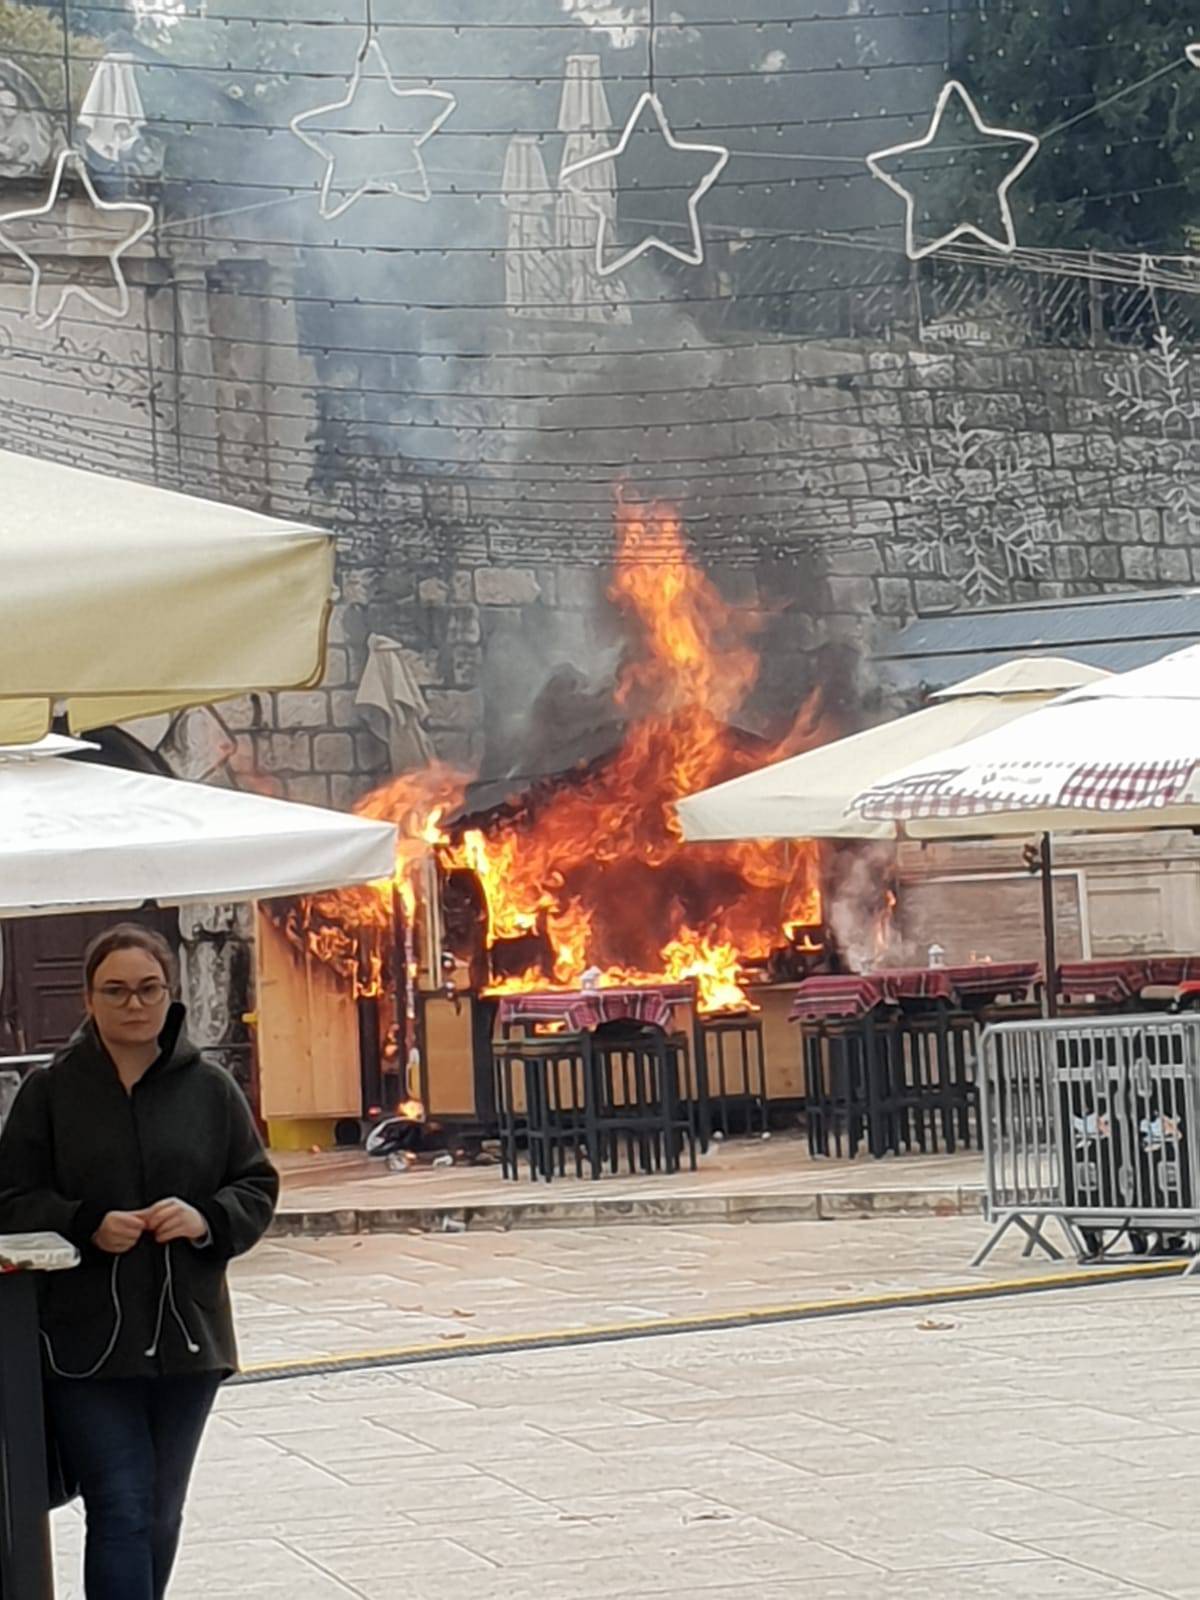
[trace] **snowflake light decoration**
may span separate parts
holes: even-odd
[[[1188,524],[1193,535],[1200,535],[1200,393],[1194,381],[1191,367],[1168,328],[1161,324],[1157,327],[1152,350],[1135,358],[1124,370],[1103,374],[1108,399],[1123,422],[1158,436],[1154,457],[1141,472],[1126,476],[1126,485],[1142,493],[1148,488],[1159,496],[1169,510]]]
[[[961,406],[953,408],[947,429],[939,431],[930,447],[920,449],[898,448],[889,457],[912,512],[903,531],[906,558],[910,567],[956,584],[969,604],[988,604],[1010,599],[1012,582],[1044,574],[1052,528],[1028,465],[1019,458],[1016,448],[996,450],[993,435],[967,425]]]

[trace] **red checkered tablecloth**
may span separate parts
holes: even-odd
[[[1149,956],[1145,962],[1149,984],[1175,986],[1183,983],[1200,981],[1200,957],[1172,955]]]
[[[1126,957],[1109,959],[1063,963],[1058,970],[1058,991],[1061,998],[1072,1001],[1083,1001],[1089,999],[1112,1004],[1121,1003],[1139,994],[1149,981],[1147,962]]]
[[[633,1020],[668,1028],[672,1020],[675,1006],[694,999],[694,987],[687,982],[650,987],[606,988],[594,991],[548,990],[506,995],[501,998],[497,1020],[501,1026],[524,1022],[563,1022],[571,1032],[591,1031],[603,1022]]]
[[[815,976],[798,985],[789,1019],[795,1021],[819,1021],[827,1018],[860,1016],[882,1003],[898,1004],[905,1000],[917,999],[986,1001],[1008,993],[1027,990],[1040,979],[1040,967],[1034,962],[1013,962],[938,968],[896,969],[865,975]]]
[[[811,976],[799,985],[794,996],[790,1017],[792,1021],[816,1021],[839,1017],[858,1017],[866,1014],[886,999],[882,975]]]
[[[882,981],[886,998],[894,1002],[906,999],[949,999],[953,993],[949,969],[942,967],[933,968],[891,969],[874,975]]]
[[[1036,961],[983,963],[948,967],[946,971],[955,994],[961,999],[982,1002],[997,999],[1000,995],[1027,992],[1041,980],[1041,967]]]

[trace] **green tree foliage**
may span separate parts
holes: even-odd
[[[1018,236],[1022,244],[1162,253],[1187,250],[1190,231],[1200,219],[1200,74],[1184,57],[1185,46],[1200,38],[1200,18],[1185,0],[977,0],[955,15],[955,68],[977,99],[986,119],[1039,134],[1047,143],[1012,193]]]
[[[62,111],[66,96],[66,75],[64,67],[63,27],[60,15],[37,6],[15,4],[0,0],[0,56],[8,57],[32,78],[42,92],[51,111]],[[77,110],[87,89],[93,63],[105,52],[100,41],[72,31],[69,48],[72,105]]]

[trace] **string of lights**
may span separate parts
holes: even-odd
[[[930,7],[928,3],[913,7],[882,8],[876,5],[864,5],[848,18],[845,12],[809,13],[802,17],[700,17],[672,15],[654,21],[657,31],[699,35],[720,30],[752,30],[781,29],[787,32],[819,26],[863,27],[864,23],[930,19]],[[533,33],[539,37],[561,33],[584,39],[589,30],[583,21],[543,21],[489,20],[482,22],[451,21],[444,18],[418,18],[390,21],[376,17],[375,26],[379,31],[430,32],[464,36],[485,33]],[[203,23],[242,24],[253,27],[275,23],[288,28],[307,27],[353,26],[342,19],[296,15],[285,17],[261,11],[222,12],[205,5]],[[94,16],[112,15],[129,22],[129,6],[118,4],[94,4],[89,0],[87,12]],[[645,34],[649,23],[631,20],[621,26],[629,34]]]
[[[94,420],[104,433],[104,445],[125,450],[132,459],[145,460],[136,436],[152,432],[151,423],[126,418],[119,421]],[[808,497],[814,519],[827,516],[829,506],[858,500],[863,514],[880,516],[890,523],[892,514],[867,496],[821,495],[810,493]],[[173,437],[189,446],[185,453],[192,457],[217,456],[229,448],[229,442],[214,434],[199,434],[183,430]],[[24,405],[11,407],[11,420],[16,427],[30,426],[30,419],[44,418],[49,424],[57,421],[61,414],[51,407]],[[378,465],[380,458],[371,452],[357,453],[331,447],[327,453],[358,463]],[[467,481],[454,474],[432,481],[411,480],[415,487],[454,488]],[[609,492],[594,502],[604,521],[611,518],[613,478],[603,480]],[[627,481],[635,488],[638,463],[626,461],[609,463],[613,471],[628,475]],[[310,453],[280,444],[280,454],[301,457],[305,465],[305,482],[309,477]],[[776,452],[746,452],[745,459],[777,460]],[[544,521],[548,527],[562,526],[562,518],[558,514]],[[698,458],[691,462],[694,467],[703,468],[706,462]],[[759,494],[732,497],[758,501]],[[702,509],[698,515],[698,521],[711,520]],[[697,481],[695,472],[687,475],[689,484]],[[761,512],[755,511],[750,520],[757,521]],[[288,467],[286,460],[276,464]],[[522,509],[522,522],[527,518]],[[420,466],[427,465],[423,457]]]
[[[860,155],[806,151],[740,149],[746,137],[730,155],[739,163],[793,164],[801,170],[763,177],[732,171],[720,183],[725,202],[720,220],[705,219],[705,232],[740,253],[739,276],[731,285],[714,283],[711,274],[674,274],[656,295],[642,279],[623,293],[620,313],[635,320],[631,330],[561,320],[612,307],[582,270],[590,247],[568,239],[548,247],[520,235],[491,242],[459,224],[462,202],[504,201],[503,217],[515,224],[545,215],[525,200],[544,201],[547,191],[519,186],[496,187],[497,169],[447,169],[431,160],[436,202],[459,237],[448,243],[413,242],[412,238],[356,238],[352,229],[308,236],[311,228],[289,238],[287,226],[263,230],[271,237],[237,236],[236,252],[269,265],[276,252],[301,265],[288,282],[256,283],[249,274],[211,292],[245,304],[248,314],[238,341],[244,353],[285,352],[316,364],[313,377],[249,379],[260,393],[273,397],[262,421],[270,436],[263,446],[273,461],[272,498],[282,495],[299,510],[313,503],[313,479],[321,474],[392,469],[400,482],[410,469],[420,482],[468,487],[472,517],[510,519],[549,548],[555,528],[606,527],[614,476],[646,474],[651,487],[670,483],[707,492],[693,495],[697,530],[712,530],[716,546],[742,530],[778,528],[780,540],[826,538],[825,522],[841,531],[886,526],[888,518],[870,505],[867,493],[859,492],[852,520],[833,513],[836,494],[819,493],[801,479],[813,446],[797,437],[794,448],[778,436],[789,422],[817,427],[847,418],[842,398],[827,406],[813,402],[814,391],[850,388],[854,419],[865,427],[880,428],[896,402],[894,385],[856,369],[807,377],[799,357],[793,380],[806,390],[802,417],[776,402],[788,379],[729,375],[704,387],[703,397],[680,396],[683,412],[693,403],[704,415],[663,416],[688,368],[671,365],[672,378],[654,371],[656,355],[685,363],[695,358],[698,378],[708,358],[742,352],[751,364],[756,352],[776,352],[803,342],[793,331],[747,338],[734,326],[723,339],[713,320],[731,315],[761,325],[812,303],[815,295],[868,296],[882,289],[869,270],[877,264],[892,276],[881,287],[912,298],[921,328],[921,284],[898,258],[893,228],[872,223],[858,229],[735,225],[727,220],[731,201],[741,194],[764,201],[774,194],[812,195],[862,184],[870,176]],[[249,219],[313,201],[314,185],[260,182],[240,171],[228,178],[193,174],[169,185],[171,206],[193,198],[201,203],[193,215],[160,215],[157,234],[162,265],[137,321],[146,321],[155,375],[148,392],[138,398],[149,410],[142,420],[131,415],[132,400],[119,391],[105,393],[106,376],[142,377],[149,366],[131,358],[127,343],[121,360],[106,347],[86,353],[87,380],[79,381],[65,370],[73,359],[69,351],[38,346],[0,312],[0,331],[13,327],[8,349],[0,348],[0,384],[24,392],[37,383],[58,405],[5,405],[18,436],[58,448],[62,429],[71,431],[81,452],[95,453],[137,475],[145,472],[145,454],[152,451],[159,475],[169,472],[169,452],[174,449],[179,483],[193,481],[197,472],[219,473],[237,453],[230,441],[196,427],[197,418],[212,417],[215,425],[229,409],[214,387],[219,379],[189,367],[178,331],[151,326],[150,300],[174,293],[172,235],[194,238],[197,232],[235,218]],[[1002,263],[1007,283],[1027,279],[1074,280],[1151,296],[1158,292],[1194,297],[1198,285],[1194,262],[1186,256],[1150,259],[1142,253],[1096,255],[1085,251],[1019,249]],[[485,320],[515,309],[510,295],[493,294],[486,281],[468,280],[443,297],[423,282],[394,274],[384,280],[382,268],[395,260],[455,264],[489,270],[493,264],[563,262],[576,281],[569,310],[552,295],[524,292],[518,310],[534,324],[505,320],[508,335],[493,348],[480,335]],[[656,70],[659,85],[735,85],[752,76],[765,85],[803,78],[836,82],[852,73],[865,81],[880,80],[880,110],[871,116],[871,128],[922,124],[928,117],[928,102],[903,111],[889,105],[888,73],[938,73],[942,65],[935,60],[833,63],[818,61],[800,68],[789,61],[776,71],[674,72],[659,55]],[[289,88],[327,81],[345,82],[345,71],[324,70],[337,29],[359,38],[361,26],[334,18],[269,18],[211,14],[206,20],[232,34],[241,26],[273,32],[276,22],[311,31],[323,56],[319,64],[301,62],[281,75],[264,66],[261,73]],[[755,29],[766,45],[811,23],[846,25],[847,17],[687,19],[674,15],[649,32],[648,44],[705,29]],[[815,128],[837,135],[859,116],[818,119],[762,118],[754,122],[679,120],[679,131],[748,134],[776,139],[810,136]],[[1084,96],[1063,97],[1064,118],[1040,137],[1061,140],[1060,151],[1088,138],[1085,120],[1175,70],[1172,62],[1118,88],[1101,102],[1079,106]],[[753,451],[711,447],[712,432],[695,457],[657,454],[675,435],[700,437],[720,423],[774,431],[771,447]],[[482,37],[490,30],[523,35],[536,25],[521,23],[460,23],[440,18],[436,23],[376,21],[378,33],[416,40],[427,26],[440,37]],[[461,153],[463,140],[560,139],[560,129],[525,127],[509,115],[515,126],[476,128],[450,122],[437,139]],[[819,289],[796,261],[787,263],[793,282],[769,278],[791,247],[803,245],[862,262],[868,271],[847,270],[839,282],[824,260],[818,264]],[[562,80],[551,73],[458,74],[443,71],[406,81],[558,88]],[[475,366],[484,361],[513,376],[512,387],[490,383],[480,389],[438,381],[443,367],[449,375],[460,362]],[[619,360],[631,383],[615,388],[610,377],[594,390],[570,380],[569,366]],[[940,256],[948,268],[996,275],[1000,264],[983,249],[953,246]],[[253,325],[255,305],[272,305],[291,311],[297,319],[295,336],[273,337]],[[236,128],[239,140],[251,135],[272,139],[289,128],[267,102]],[[420,321],[419,337],[401,320],[400,349],[357,332],[385,313]],[[815,455],[821,468],[860,461],[868,447],[860,440],[829,439]],[[565,399],[585,413],[593,402],[622,401],[625,416],[581,423],[553,416]],[[631,65],[642,53],[636,50],[612,55],[620,71],[605,70],[605,89],[642,88],[645,77]],[[154,125],[167,135],[180,128],[221,130],[219,115],[191,117],[173,109],[167,117],[154,116]],[[60,328],[69,336],[103,337],[110,324],[72,311],[61,319]],[[654,213],[655,201],[686,192],[684,183],[648,182],[638,185],[639,210]],[[254,70],[242,63],[162,62],[170,71],[210,75]],[[643,460],[630,459],[604,443],[634,434],[649,436]],[[1146,191],[1116,185],[1108,195],[1085,191],[1061,203],[1117,201]],[[953,158],[976,147],[968,145],[938,146],[939,162],[926,171],[931,178],[954,164]],[[925,7],[896,11],[865,10],[855,21],[867,26],[874,17],[929,16]],[[352,383],[320,366],[343,358],[360,362]],[[354,278],[339,263],[380,261],[381,275]],[[572,444],[580,441],[580,461],[554,459],[550,441]],[[1142,142],[1135,134],[1116,140],[1108,127],[1102,135],[1111,151],[1124,151]],[[245,204],[204,207],[211,191],[246,196]],[[677,227],[679,218],[623,217],[624,221],[662,228]],[[415,461],[388,454],[403,435],[411,435]],[[537,32],[583,33],[578,23],[537,24]],[[653,320],[659,315],[688,318],[668,335]],[[304,273],[303,262],[311,262],[314,275],[328,266],[329,288]],[[95,414],[100,402],[121,413],[120,421]],[[315,423],[313,436],[301,441],[296,424]],[[207,246],[218,258],[222,245],[216,231]],[[17,371],[18,362],[35,367],[39,378]],[[435,344],[444,338],[453,348],[432,350],[423,341]],[[386,382],[387,363],[404,381]],[[490,459],[496,448],[509,450],[509,459]],[[361,514],[376,515],[365,494]],[[1156,186],[1156,192],[1182,189],[1179,183]],[[364,449],[353,449],[354,433],[363,435]],[[652,410],[646,423],[635,420],[645,406]],[[73,233],[74,246],[86,245],[86,237]],[[760,278],[749,276],[744,263],[752,263]],[[72,405],[72,395],[86,397],[87,404]]]
[[[526,364],[539,361],[608,362],[617,354],[654,360],[663,356],[704,357],[720,353],[736,356],[752,349],[778,349],[782,339],[765,338],[705,340],[692,329],[680,343],[668,344],[642,338],[625,348],[592,335],[587,344],[570,346],[557,341],[553,357],[535,348],[525,350],[472,348],[457,340],[453,349],[395,344],[381,351],[378,344],[343,343],[304,335],[284,340],[258,335],[246,342],[257,349],[293,351],[310,358],[356,357],[378,355],[445,366],[455,363]],[[1192,293],[1196,292],[1197,257],[1169,255],[1149,257],[1141,253],[1122,256],[1107,252],[1021,249],[1003,261],[1003,272],[1041,278],[1046,276],[1094,281],[1104,285]],[[840,250],[856,250],[894,261],[896,253],[892,245],[831,233],[817,240]],[[948,262],[998,271],[995,259],[976,246],[950,247],[942,256]],[[879,280],[833,278],[826,292],[857,295],[878,287]],[[279,291],[250,290],[254,297],[286,309],[292,297]],[[82,330],[97,331],[105,326],[95,319],[77,315],[62,319]],[[664,301],[663,305],[686,310],[687,298]],[[154,294],[170,287],[169,280],[150,287]],[[787,235],[813,241],[817,235]]]
[[[865,66],[854,64],[815,65],[795,68],[782,67],[765,75],[761,68],[754,68],[685,72],[672,69],[659,73],[659,82],[666,85],[727,83],[731,84],[748,80],[775,82],[799,78],[856,74],[871,78],[884,73],[928,70],[927,60],[875,63]],[[266,79],[280,75],[269,67],[258,69],[234,63],[165,60],[158,62],[139,60],[138,66],[148,72],[226,77],[232,73],[258,75]],[[535,73],[487,74],[438,71],[436,80],[442,84],[471,85],[557,87],[562,78],[547,71]],[[342,82],[346,73],[341,67],[288,67],[287,82]],[[4,47],[15,60],[51,60],[61,63],[61,52],[42,50],[27,46]],[[644,85],[644,70],[616,70],[606,76],[606,86]],[[406,73],[406,82],[431,85],[435,80],[429,73]],[[348,33],[360,34],[362,30],[352,23],[342,23]]]
[[[225,219],[237,215],[244,215],[308,197],[309,190],[288,184],[286,194],[236,207],[159,224],[159,233],[170,227],[194,227],[202,222]],[[1189,65],[1185,55],[1163,67],[1159,68],[1047,132],[1042,142],[1055,137],[1089,116],[1096,114],[1127,95],[1131,94],[1181,65]],[[478,201],[488,198],[500,198],[509,201],[537,191],[489,189],[464,190],[453,188],[442,197],[467,198]],[[780,159],[828,161],[830,157],[799,153],[773,152],[773,156]],[[737,181],[736,188],[740,191],[758,186],[769,189],[775,185],[776,179],[748,180]],[[681,185],[643,185],[640,192],[646,194],[670,192],[685,187]],[[430,246],[423,248],[471,250],[482,254],[492,247],[499,253],[503,246],[446,247]],[[1088,195],[1089,200],[1126,198],[1137,191],[1115,191],[1109,196]],[[345,248],[336,241],[314,241],[312,248]],[[738,151],[730,153],[746,159],[753,159],[762,152]],[[260,241],[265,248],[276,242],[282,247],[292,247],[296,241]],[[386,246],[351,246],[360,249],[373,248],[385,253],[390,249]],[[416,252],[420,247],[395,247],[397,251]],[[781,230],[776,237],[799,237]],[[424,305],[419,309],[438,309],[432,305]],[[858,157],[852,158],[857,166],[862,162]],[[489,309],[485,302],[479,309]]]
[[[691,427],[708,427],[717,419],[749,424],[797,419],[794,410],[730,412],[716,403],[712,414],[646,422],[636,419],[600,424],[582,421],[563,425],[521,421],[491,424],[384,417],[375,422],[353,412],[324,412],[326,422],[365,426],[379,432],[435,429],[476,439],[487,434],[526,436],[586,436],[589,440],[604,433],[682,432]],[[841,383],[826,381],[825,388],[842,390],[848,400],[825,408],[806,401],[802,421],[814,424],[844,422],[852,405],[858,418],[868,425],[886,416],[895,406],[895,387],[885,382],[872,389],[870,375],[847,370]],[[62,376],[11,374],[11,382],[30,382],[46,388],[98,396],[104,392],[96,383],[80,383]],[[806,392],[822,388],[821,382],[800,378],[767,380],[737,386],[744,392],[802,388]],[[168,378],[178,383],[217,387],[220,380],[192,371],[163,367],[158,372],[159,385]],[[179,401],[188,411],[222,413],[226,408],[195,393]],[[490,464],[500,467],[540,465],[564,468],[562,458],[525,457],[517,464],[504,457]],[[629,457],[606,458],[601,450],[589,450],[587,465],[602,468],[616,468]],[[281,422],[311,420],[313,411],[272,408],[272,418]],[[146,392],[112,390],[112,400],[124,403],[155,398]],[[736,386],[725,385],[697,390],[692,398],[706,400]],[[127,371],[138,371],[131,363],[109,363],[98,357],[88,365]],[[584,391],[573,397],[582,406],[605,397]],[[728,458],[740,460],[761,454],[738,449],[727,452]],[[422,462],[451,462],[462,458],[427,455],[422,451]],[[822,452],[828,458],[854,446],[831,444]],[[653,457],[655,465],[694,458]],[[458,398],[472,400],[479,398],[467,390]],[[727,454],[718,450],[707,459],[720,460]],[[325,391],[305,385],[314,398]],[[290,386],[276,383],[268,387],[279,390]],[[687,404],[689,395],[676,396]],[[629,399],[627,392],[615,397]],[[878,419],[871,408],[878,407]]]
[[[886,535],[894,526],[893,514],[868,505],[838,517],[824,504],[814,508],[809,518],[756,511],[732,522],[722,518],[722,534],[704,538],[707,554],[741,553],[748,559],[762,559],[764,539],[796,539],[804,550],[844,543],[848,537],[863,542]],[[523,510],[502,517],[490,512],[469,514],[460,533],[464,541],[491,533],[505,537],[505,522],[512,521],[530,560],[563,562],[562,533],[595,534],[594,559],[598,565],[611,561],[612,492],[594,518],[565,521],[561,515],[540,519]],[[36,452],[80,466],[91,466],[110,474],[115,468],[132,478],[146,478],[146,454],[117,435],[104,439],[98,451],[72,451],[53,427],[39,428],[24,422],[13,442],[37,446]],[[272,477],[272,495],[279,510],[311,517],[314,502],[307,475],[294,484],[278,471]],[[166,486],[189,487],[188,469],[212,470],[220,463],[215,449],[189,451],[172,478],[170,465],[159,463],[154,477]],[[395,546],[418,551],[428,537],[411,524],[395,523],[393,529]],[[702,533],[711,519],[702,512],[691,512],[687,519],[691,534]],[[322,517],[338,532],[336,507],[328,506]],[[579,549],[573,548],[567,563],[579,560]],[[653,489],[649,498],[659,498],[659,490]],[[637,495],[636,483],[626,489]]]
[[[1027,249],[1005,258],[1004,266],[1054,276],[1094,277],[1101,282],[1147,283],[1193,293],[1198,285],[1185,273],[1167,276],[1141,251],[1122,258],[1109,254],[1095,260],[1083,252]],[[461,316],[466,312],[508,310],[508,300],[428,301],[411,298],[336,297],[326,294],[257,289],[239,284],[239,298],[271,300],[283,306],[304,304],[443,313]],[[715,228],[738,242],[807,243],[895,256],[895,245],[889,239],[872,238],[873,228],[854,235],[843,231],[786,229],[763,230],[716,224]],[[336,242],[326,247],[355,255],[396,253],[448,258],[456,252],[502,259],[508,252],[502,243],[486,247],[443,246],[391,247]],[[677,295],[664,292],[656,296],[630,297],[626,305],[683,308],[729,299],[722,293]],[[788,299],[812,294],[809,286],[795,285],[789,288],[741,292],[742,299]],[[996,260],[968,247],[942,251],[943,259],[993,266]],[[225,212],[159,224],[157,234],[193,228],[198,222],[232,214]],[[524,301],[525,310],[557,310],[559,301]],[[295,250],[296,240],[253,241],[258,246]],[[575,305],[604,307],[609,303],[599,296],[593,299],[578,298]],[[550,255],[559,253],[557,247],[527,248],[525,254]],[[635,218],[649,226],[668,226],[667,219]],[[1124,190],[1093,198],[1123,198],[1140,191]],[[78,244],[87,242],[89,236],[82,230],[72,236]],[[1182,184],[1163,185],[1158,192],[1183,188]],[[1170,257],[1184,264],[1194,258]],[[95,239],[100,243],[107,237],[97,233]]]

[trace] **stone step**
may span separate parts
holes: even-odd
[[[648,1195],[628,1198],[534,1196],[461,1205],[280,1208],[271,1230],[274,1237],[349,1235],[369,1233],[448,1233],[639,1224],[684,1225],[692,1223],[814,1222],[855,1217],[936,1216],[972,1215],[980,1212],[983,1192],[979,1187],[932,1186],[920,1188],[872,1188],[714,1195],[708,1194]]]

